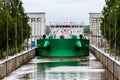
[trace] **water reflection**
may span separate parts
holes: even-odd
[[[104,67],[100,62],[95,59],[93,55],[90,55],[90,57],[84,58],[67,58],[69,59],[61,58],[54,58],[50,59],[46,58],[36,58],[32,60],[29,64],[23,66],[12,73],[7,77],[2,80],[117,80],[110,72],[105,69],[104,68]]]
[[[42,75],[38,78],[42,78],[42,80],[77,80],[79,79],[75,79],[78,77],[80,77],[78,76],[82,74],[83,75],[85,74],[77,72],[77,70],[83,70],[79,68],[86,68],[84,67],[89,66],[89,59],[87,58],[85,59],[64,59],[54,60],[59,62],[53,62],[39,63],[37,64],[37,68],[38,72],[37,70],[38,75]]]
[[[79,59],[59,59],[59,61],[57,62],[50,62],[42,63],[38,63],[37,66],[38,72],[37,70],[38,75],[42,75],[38,78],[42,78],[42,80],[101,80],[101,74],[105,73],[104,72],[104,69],[102,69],[102,65],[99,64],[101,63],[94,61],[94,63],[89,60],[89,58],[85,58],[83,59],[77,58]]]

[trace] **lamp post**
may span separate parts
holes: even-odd
[[[28,29],[29,29],[27,25],[27,51],[29,47],[28,42],[29,41],[28,34],[29,36],[28,31],[29,33]],[[27,19],[27,16],[26,17]]]
[[[8,60],[9,48],[9,28],[7,27],[9,27],[8,14],[8,10],[10,3],[9,5],[9,0],[5,0],[3,1],[5,6],[7,7],[5,7],[6,9],[6,14],[5,12],[6,16],[6,49],[7,47],[6,51],[7,49],[6,53],[6,57]],[[2,7],[1,9],[3,9]]]
[[[105,27],[105,21],[106,23],[105,18],[106,14],[105,12],[104,21],[104,43],[105,41],[104,50],[106,54],[106,42],[105,38],[106,34]]]
[[[15,31],[15,54],[17,54],[17,33],[18,21],[18,12],[16,12],[16,18]],[[18,11],[18,4],[16,7]]]
[[[111,19],[110,21],[111,16],[108,17],[110,17],[108,22],[110,23],[108,23],[109,29],[109,55],[111,55],[111,50],[110,52],[111,46]],[[111,9],[109,12],[109,15],[111,15],[112,11]]]
[[[110,39],[111,35],[110,30],[110,18],[109,21],[109,25],[108,23],[109,27],[109,54],[112,54],[110,52],[110,48],[111,44]]]
[[[7,18],[7,49],[6,58],[8,59],[9,47],[9,41],[8,36],[9,38],[8,33],[9,33],[8,30],[8,9],[7,10],[6,12]],[[6,2],[5,2],[7,6],[7,8],[9,7],[8,4],[9,6],[9,2],[10,1],[6,0]]]
[[[21,33],[22,45],[22,50],[24,46],[23,45],[24,41],[23,43],[23,21],[22,23],[23,19],[23,16],[21,14]]]
[[[116,51],[116,25],[117,27],[116,18],[116,7],[115,10],[115,36],[114,34],[115,38],[115,60],[116,58],[116,54],[117,56]]]
[[[117,59],[117,40],[116,42],[117,38],[117,29],[116,31],[117,27],[117,18],[116,11],[117,13],[116,9],[120,8],[119,7],[118,5],[115,7],[115,59]]]
[[[8,39],[9,35],[8,37],[8,10],[7,12],[7,54],[6,55],[8,60],[9,47],[8,46],[9,46]]]

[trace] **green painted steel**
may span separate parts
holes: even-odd
[[[77,37],[74,33],[72,36],[72,39],[77,39]]]
[[[83,56],[89,56],[89,40],[87,39],[38,39],[37,42],[37,49],[40,56],[44,56],[59,57],[65,57],[69,56],[71,57],[78,56],[76,57]]]
[[[53,39],[53,35],[51,35],[50,34],[49,39]]]
[[[50,42],[46,40],[43,47],[45,47],[45,48],[50,46]]]
[[[80,48],[81,47],[82,47],[81,41],[76,41],[76,46]]]

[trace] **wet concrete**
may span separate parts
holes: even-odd
[[[110,72],[106,70],[102,64],[98,61],[96,59],[91,53],[89,57],[79,58],[50,58],[52,59],[46,58],[41,58],[37,57],[35,58],[27,64],[21,67],[15,71],[13,72],[3,79],[4,80],[117,80]]]

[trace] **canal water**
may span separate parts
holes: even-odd
[[[91,53],[89,57],[75,58],[43,58],[37,57],[32,60],[27,64],[21,67],[14,71],[2,80],[116,80],[112,74],[108,73],[110,72],[106,70],[102,64],[98,61],[96,59]]]

